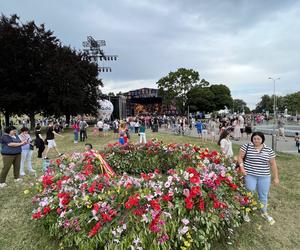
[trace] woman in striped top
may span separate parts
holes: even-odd
[[[275,154],[273,150],[269,147],[264,144],[265,138],[264,134],[261,132],[254,132],[251,137],[251,143],[245,144],[241,146],[238,159],[239,164],[241,172],[245,175],[245,180],[246,188],[252,192],[254,192],[257,190],[260,202],[264,205],[262,209],[262,216],[271,224],[275,223],[274,219],[268,215],[267,210],[267,203],[269,190],[271,182],[271,178],[270,167],[271,166],[274,177],[274,184],[279,184],[278,170],[275,159]]]

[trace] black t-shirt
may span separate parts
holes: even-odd
[[[49,127],[47,128],[46,139],[49,140],[53,140],[54,139],[53,128],[54,127]]]

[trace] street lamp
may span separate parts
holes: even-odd
[[[279,78],[275,78],[269,77],[268,79],[273,81],[273,88],[274,86],[273,91],[274,89],[273,96],[273,100],[274,98],[273,105],[273,109],[274,117],[273,126],[272,143],[272,148],[275,152],[276,150],[276,134],[275,130],[276,122],[276,97],[275,93],[276,81],[281,79]]]

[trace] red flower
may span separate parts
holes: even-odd
[[[32,215],[32,219],[40,219],[42,216],[41,212],[39,211],[37,212]]]
[[[224,219],[225,215],[226,214],[222,213],[218,216],[222,219]]]
[[[138,195],[134,196],[131,196],[129,197],[127,202],[125,202],[125,207],[128,209],[133,208],[131,207],[139,205],[139,199]]]
[[[43,214],[46,215],[49,213],[50,213],[51,209],[49,206],[47,206],[43,208]]]
[[[56,212],[58,212],[56,213],[60,215],[62,211],[61,208],[57,208]]]
[[[235,190],[239,187],[235,184],[233,183],[231,183],[229,184],[232,189]]]
[[[167,195],[163,195],[162,198],[164,201],[171,201],[172,200],[172,196]]]
[[[94,203],[93,205],[93,209],[97,214],[98,210],[99,212],[100,206],[98,203]]]
[[[92,237],[96,234],[98,234],[96,233],[100,230],[101,226],[100,222],[97,222],[96,224],[91,230],[88,235],[88,237],[92,238],[90,237]]]
[[[156,211],[160,211],[161,209],[160,205],[159,204],[158,200],[151,200],[150,203],[151,207]]]
[[[198,195],[202,193],[201,192],[200,186],[193,186],[190,191],[190,196],[193,198]]]
[[[192,174],[194,174],[194,176],[199,176],[199,174],[195,168],[189,167],[185,170],[189,173]]]
[[[133,214],[137,216],[141,216],[145,213],[145,209],[141,208],[137,209],[136,208],[133,212]]]
[[[220,207],[221,205],[221,204],[218,200],[214,200],[213,207],[216,209]]]
[[[42,181],[44,188],[48,187],[47,186],[52,184],[53,182],[53,176],[48,175],[44,175]]]
[[[205,211],[205,203],[203,199],[201,198],[200,197],[199,204],[199,210],[201,211]]]
[[[187,205],[185,205],[187,209],[192,209],[194,204],[194,202],[189,198],[185,198],[185,204]]]
[[[101,214],[103,221],[104,219],[104,223],[107,222],[111,221],[112,219],[113,218],[109,215],[105,213],[103,213]]]
[[[195,176],[190,177],[190,182],[194,184],[200,184],[200,178],[198,176],[194,175]]]

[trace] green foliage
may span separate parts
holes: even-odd
[[[37,26],[33,21],[23,24],[20,22],[18,17],[14,15],[9,18],[2,15],[0,22],[0,79],[2,91],[0,93],[0,110],[4,112],[7,116],[13,114],[28,114],[33,120],[35,114],[43,112],[48,115],[68,115],[80,113],[97,113],[99,94],[99,86],[102,86],[102,82],[97,79],[98,72],[96,66],[88,61],[83,55],[68,47],[62,46],[58,39],[54,36],[52,31],[46,30],[44,25]]]
[[[157,82],[159,93],[163,98],[166,105],[170,105],[175,100],[177,105],[183,114],[184,113],[187,101],[187,94],[191,89],[193,87],[198,83],[199,79],[199,73],[191,69],[179,68],[176,72],[171,72],[166,76],[162,78]],[[202,83],[205,84],[207,83]]]

